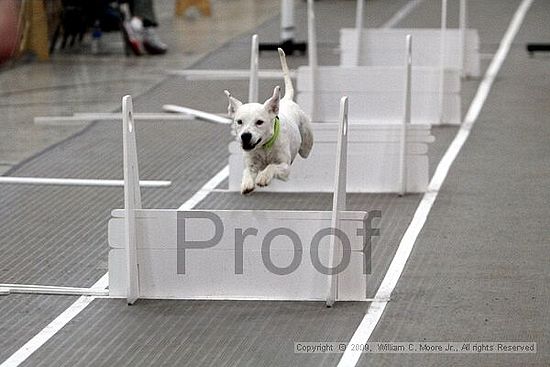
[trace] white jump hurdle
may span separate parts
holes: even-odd
[[[348,179],[347,191],[354,193],[378,193],[403,192],[400,173],[400,156],[402,136],[399,124],[349,124]],[[293,164],[289,180],[285,182],[273,180],[267,188],[256,188],[257,191],[276,192],[333,192],[334,188],[329,179],[335,168],[333,160],[336,145],[337,125],[332,123],[314,123],[315,144],[310,156],[305,160],[297,158]],[[406,139],[406,160],[407,170],[405,191],[413,193],[426,191],[429,178],[428,144],[434,141],[428,125],[413,125],[407,126]],[[237,143],[230,143],[229,170],[229,191],[239,191],[242,178],[243,164],[242,150]]]
[[[305,160],[297,158],[293,164],[291,176],[287,182],[273,181],[267,188],[257,188],[258,191],[279,192],[333,192],[332,182],[327,179],[335,169],[331,158],[336,148],[338,105],[334,103],[340,93],[351,93],[354,97],[350,114],[347,192],[396,192],[402,194],[406,192],[424,192],[428,186],[429,175],[428,144],[434,141],[429,124],[425,124],[426,118],[419,120],[419,115],[427,108],[426,103],[420,104],[422,93],[413,94],[411,78],[411,38],[403,45],[409,52],[403,61],[403,68],[392,68],[390,73],[385,69],[376,69],[365,67],[353,69],[337,67],[316,66],[315,42],[310,43],[310,66],[298,69],[298,103],[315,119],[313,124],[315,143],[311,155]],[[242,178],[243,164],[242,151],[236,142],[229,145],[229,191],[239,191]],[[309,0],[310,40],[315,40],[313,2]],[[436,70],[432,74],[432,86],[437,90],[438,75]],[[378,89],[365,82],[369,78],[378,78]],[[432,121],[439,117],[437,111],[431,115]],[[432,102],[438,103],[437,96],[432,96]],[[421,88],[426,84],[416,83]],[[367,92],[358,92],[362,87]],[[368,120],[364,117],[374,115]],[[413,107],[416,102],[421,106]]]
[[[429,69],[424,73],[418,72],[411,77],[411,58],[409,53],[404,57],[402,67],[382,68],[363,67],[354,69],[349,68],[317,66],[315,19],[313,1],[308,0],[310,66],[298,68],[298,103],[312,116],[315,141],[312,153],[306,161],[297,158],[293,165],[291,177],[287,182],[274,181],[266,188],[257,188],[258,191],[281,192],[333,192],[332,182],[328,179],[335,168],[331,162],[335,150],[339,116],[337,101],[340,95],[352,94],[353,106],[350,111],[350,132],[348,192],[425,192],[429,176],[428,146],[434,139],[430,132],[430,126],[427,122],[435,123],[440,121],[438,94],[429,94],[431,90],[438,90],[438,71]],[[229,191],[240,191],[243,167],[243,153],[236,142],[229,145]],[[257,84],[257,69],[253,65],[249,74],[251,87]],[[176,112],[191,113],[187,107],[165,106],[164,109]],[[211,121],[227,124],[215,115],[207,114],[204,118],[212,117]],[[410,39],[402,44],[411,53]],[[460,83],[457,77],[453,87],[459,91]],[[251,61],[257,48],[253,45]]]
[[[347,99],[342,100],[342,120],[339,126],[336,181],[333,211],[205,210],[180,211],[169,209],[142,209],[138,185],[138,167],[135,146],[135,126],[131,116],[131,99],[128,95],[124,98],[125,210],[115,210],[109,224],[109,296],[127,298],[130,304],[139,298],[303,300],[325,300],[329,306],[336,300],[366,301],[366,277],[364,270],[363,238],[357,231],[364,226],[366,211],[345,211],[347,143]],[[341,273],[320,272],[317,268],[345,261],[350,263]],[[346,245],[341,247],[330,233],[339,233]],[[330,160],[334,161],[335,150]]]
[[[340,41],[341,49],[341,66],[378,66],[382,65],[391,66],[401,65],[404,54],[402,43],[404,37],[408,34],[412,35],[415,40],[415,52],[413,58],[413,66],[427,66],[439,68],[442,61],[445,69],[454,70],[461,75],[469,77],[477,77],[481,76],[479,50],[480,44],[479,35],[476,29],[466,29],[466,0],[460,0],[459,29],[450,29],[446,27],[447,10],[446,6],[447,0],[442,0],[442,29],[376,28],[362,28],[362,16],[358,15],[355,28],[347,28],[341,29]],[[361,3],[365,0],[357,0]]]
[[[335,101],[338,95],[348,95],[353,107],[350,112],[351,122],[394,123],[402,121],[404,114],[405,85],[403,76],[405,73],[407,53],[405,33],[400,40],[399,45],[401,52],[400,62],[393,65],[380,64],[376,66],[318,66],[315,43],[316,35],[314,2],[310,1],[308,5],[309,22],[308,29],[310,44],[309,65],[297,68],[297,101],[315,121],[331,122],[337,120]],[[411,91],[412,105],[411,120],[413,124],[459,124],[461,120],[460,76],[456,70],[445,70],[442,79],[441,68],[413,66],[412,71],[412,87]],[[414,65],[414,57],[418,43],[415,38],[415,50],[411,64]],[[441,84],[443,79],[443,89]]]

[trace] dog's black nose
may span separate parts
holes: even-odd
[[[250,143],[250,142],[252,138],[252,134],[247,132],[246,132],[242,134],[241,133],[241,137],[242,143],[246,145],[246,144]]]

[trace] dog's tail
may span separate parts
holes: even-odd
[[[294,90],[287,63],[286,58],[285,52],[280,48],[278,48],[278,51],[284,78],[285,88],[285,94],[283,98],[283,99],[287,99],[294,100]]]

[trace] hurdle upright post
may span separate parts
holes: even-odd
[[[343,96],[340,101],[340,111],[339,120],[340,124],[339,128],[337,144],[335,172],[335,181],[331,222],[331,227],[333,231],[330,241],[329,256],[329,267],[333,272],[335,269],[335,254],[337,243],[337,231],[340,231],[340,213],[346,209],[347,177],[347,165],[348,125],[348,96]],[[328,274],[328,289],[326,301],[326,306],[331,308],[338,296],[337,292],[338,286],[338,274]],[[351,250],[342,245],[343,251]]]
[[[461,75],[464,78],[466,75],[466,39],[467,17],[467,0],[460,0],[459,21],[459,45],[460,51],[459,55],[460,59]]]
[[[354,62],[354,66],[359,66],[360,62],[361,53],[362,47],[362,38],[364,23],[364,4],[365,0],[357,0],[356,9],[356,20],[355,24],[356,30],[356,44]]]
[[[317,71],[318,67],[316,31],[315,17],[314,4],[314,0],[307,0],[308,28],[308,41],[309,45],[308,56],[308,60],[310,68],[311,78],[311,110],[312,112],[310,117],[312,121],[315,121],[317,117],[316,114],[316,91]]]
[[[281,42],[292,41],[295,39],[295,33],[294,10],[294,0],[281,0]]]
[[[444,115],[444,99],[445,77],[446,48],[446,40],[447,18],[447,0],[442,0],[441,15],[441,23],[440,46],[440,64],[439,87],[439,118],[441,123],[444,123],[445,116]]]
[[[407,128],[411,121],[412,89],[412,35],[408,34],[406,37],[406,49],[405,72],[405,96],[404,103],[405,109],[404,118],[401,125],[400,136],[400,148],[399,181],[400,183],[399,196],[403,196],[406,192],[407,188]]]
[[[250,68],[249,89],[249,103],[258,102],[258,81],[259,59],[259,44],[258,35],[254,34],[252,37],[251,48]]]
[[[139,297],[139,271],[137,247],[137,238],[135,210],[142,208],[139,181],[139,176],[135,132],[135,125],[133,117],[133,110],[132,97],[129,95],[125,95],[122,100],[123,138],[124,181],[124,193],[125,221],[124,225],[125,233],[125,237],[127,277],[127,303],[131,306]]]

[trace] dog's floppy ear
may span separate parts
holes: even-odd
[[[267,111],[276,115],[279,111],[280,91],[280,87],[276,86],[273,93],[272,97],[265,102],[264,105]]]
[[[228,109],[228,114],[230,117],[234,117],[236,111],[242,104],[242,102],[232,96],[230,92],[226,90],[224,90],[225,93],[228,98],[229,102]]]

